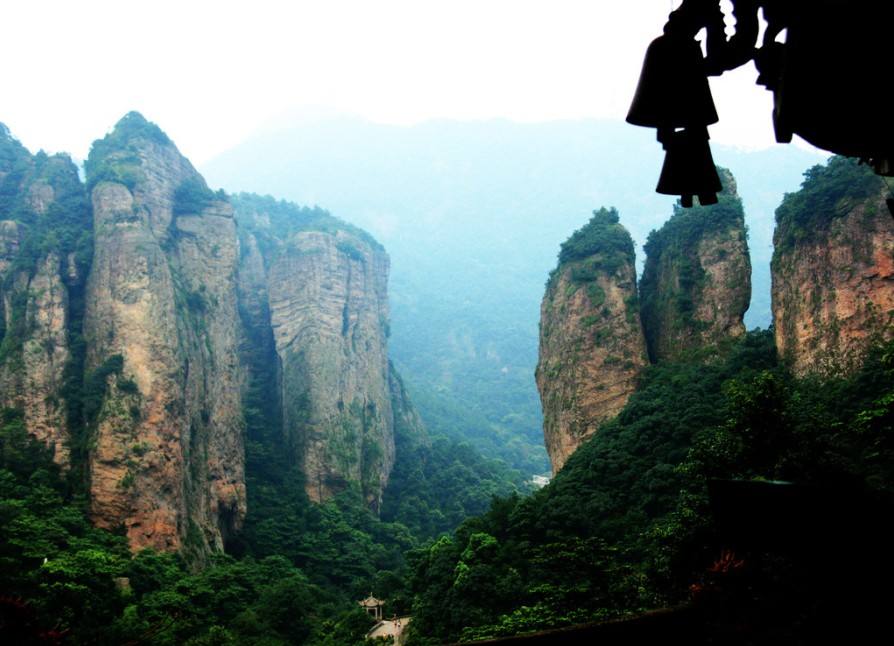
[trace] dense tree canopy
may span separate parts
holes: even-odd
[[[844,216],[853,206],[882,191],[883,181],[869,166],[863,165],[853,158],[834,156],[824,165],[816,165],[804,172],[804,180],[799,191],[787,194],[776,212],[777,229],[774,238],[774,260],[780,253],[791,249],[796,242],[804,242],[818,239],[834,219]]]
[[[707,478],[785,479],[822,485],[857,484],[891,498],[894,451],[889,439],[894,419],[894,346],[888,345],[869,355],[864,369],[852,377],[795,379],[776,361],[772,332],[753,332],[726,349],[648,368],[638,389],[621,414],[576,451],[550,485],[529,497],[510,497],[496,501],[485,515],[466,521],[455,534],[414,553],[412,587],[418,643],[439,643],[446,640],[508,634],[638,612],[687,599],[690,585],[716,560],[706,488]]]

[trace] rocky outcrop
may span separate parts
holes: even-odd
[[[367,502],[377,507],[393,462],[393,423],[388,384],[387,363],[383,322],[387,320],[387,257],[345,233],[301,232],[289,239],[269,271],[269,293],[272,324],[282,368],[285,431],[302,457],[308,495],[314,501],[325,501],[352,481],[361,483]]]
[[[236,291],[238,248],[232,208],[223,197],[210,192],[197,172],[158,128],[132,112],[105,139],[95,143],[86,167],[94,212],[95,251],[87,292],[86,331],[88,382],[101,391],[101,405],[88,420],[94,437],[89,463],[92,519],[101,527],[114,528],[123,525],[132,548],[186,549],[198,554],[221,546],[229,533],[238,530],[245,513],[244,463],[240,393],[242,373],[237,356],[238,321]]]
[[[678,358],[687,351],[714,346],[728,339],[745,334],[744,315],[751,299],[751,267],[742,206],[732,174],[724,169],[719,169],[724,188],[716,205],[685,209],[678,207],[662,228],[651,233],[645,246],[646,258],[640,289],[642,319],[651,361],[656,362]]]
[[[368,236],[319,211],[303,210],[289,205],[244,196],[237,202],[243,244],[242,263],[246,313],[256,319],[269,316],[278,364],[284,441],[305,475],[305,488],[311,500],[320,502],[353,485],[358,485],[367,504],[377,510],[394,461],[394,423],[386,342],[388,319],[387,287],[389,260],[382,247]]]
[[[0,355],[0,405],[20,412],[27,432],[49,447],[56,462],[65,468],[70,465],[72,438],[64,382],[69,374],[77,375],[80,357],[72,355],[71,337],[80,335],[83,279],[86,269],[78,259],[89,246],[89,210],[75,164],[65,155],[48,156],[42,152],[32,157],[0,123],[0,307],[2,311]]]
[[[235,202],[245,209],[238,229],[231,201],[221,192],[215,194],[161,130],[133,112],[93,146],[86,164],[86,189],[68,157],[29,154],[0,124],[0,404],[20,415],[29,433],[53,449],[57,462],[86,472],[92,520],[100,527],[125,531],[132,549],[150,547],[201,559],[240,529],[246,512],[244,432],[247,418],[253,422],[251,442],[268,442],[257,455],[274,450],[289,456],[284,472],[303,471],[308,496],[321,502],[344,490],[355,490],[376,511],[395,459],[394,428],[421,429],[421,423],[387,357],[388,316],[387,287],[389,261],[382,247],[366,233],[317,209],[303,209],[270,199],[241,196]]]
[[[634,390],[638,373],[648,363],[645,341],[640,320],[632,239],[619,221],[617,211],[603,209],[595,213],[589,223],[562,245],[557,269],[551,274],[541,308],[540,351],[536,377],[544,412],[544,433],[546,445],[554,473],[560,470],[567,459],[584,440],[596,433],[602,423],[618,414]]]
[[[35,437],[53,448],[54,461],[66,467],[70,460],[70,441],[64,400],[60,397],[66,365],[70,359],[69,334],[67,327],[69,312],[69,299],[68,288],[63,279],[61,259],[56,253],[50,252],[43,258],[28,282],[25,315],[27,333],[22,346],[20,380],[15,388],[28,430]]]
[[[778,351],[798,375],[813,372],[842,374],[857,367],[866,351],[873,343],[894,338],[894,222],[885,202],[888,191],[882,180],[852,160],[835,157],[825,167],[817,166],[807,172],[800,192],[788,195],[778,210],[772,266],[772,296],[775,337]]]

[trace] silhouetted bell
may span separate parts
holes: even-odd
[[[693,206],[693,195],[697,195],[702,206],[717,203],[716,193],[723,189],[713,160],[708,141],[707,131],[705,127],[666,133],[663,138],[666,154],[657,188],[658,193],[672,195],[681,195],[681,205],[686,208]]]
[[[774,119],[785,127],[783,141],[789,141],[793,132],[815,146],[840,155],[882,159],[894,156],[894,121],[891,117],[891,102],[885,98],[883,87],[890,75],[892,25],[894,21],[894,3],[868,0],[849,0],[848,2],[778,3],[792,6],[788,24],[775,99]],[[882,174],[888,172],[883,164],[874,168]],[[802,10],[794,9],[801,4],[806,7]]]
[[[705,63],[699,43],[691,38],[670,34],[665,34],[655,39],[647,50],[636,92],[626,119],[628,123],[641,126],[668,129],[710,125],[717,122],[718,118],[705,71]]]

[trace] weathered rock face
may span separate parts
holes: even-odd
[[[2,312],[0,355],[0,406],[20,411],[27,431],[51,449],[55,461],[66,468],[70,462],[72,441],[63,386],[67,371],[78,373],[78,357],[72,357],[70,335],[80,333],[80,305],[85,267],[74,258],[77,252],[89,247],[89,210],[75,166],[67,156],[30,155],[0,123],[0,308]]]
[[[112,528],[123,524],[132,547],[171,550],[185,547],[198,554],[221,546],[227,535],[239,528],[245,513],[244,463],[240,393],[242,373],[237,356],[238,321],[236,293],[238,246],[232,208],[225,200],[210,192],[196,171],[162,132],[132,112],[103,140],[95,144],[87,165],[94,214],[95,252],[88,286],[85,326],[88,380],[104,393],[101,406],[89,420],[96,440],[89,458],[92,517],[98,526]]]
[[[56,253],[50,252],[45,256],[28,282],[25,316],[28,333],[22,348],[22,362],[21,381],[16,387],[24,414],[25,423],[31,434],[53,448],[55,461],[64,466],[68,465],[70,456],[69,437],[65,412],[65,402],[59,398],[65,367],[70,358],[68,330],[66,326],[69,313],[68,287],[62,279],[61,260]]]
[[[595,213],[590,222],[563,244],[558,268],[551,275],[541,307],[540,351],[536,377],[544,412],[544,432],[546,445],[554,473],[560,470],[567,459],[585,439],[596,433],[600,425],[620,412],[635,389],[638,372],[648,363],[638,304],[633,244],[628,232],[618,222],[618,212],[603,209]]]
[[[377,506],[393,462],[393,422],[390,401],[383,321],[387,321],[387,257],[344,233],[301,232],[289,240],[269,271],[269,292],[272,324],[283,373],[284,421],[286,432],[303,458],[306,489],[311,500],[324,501],[345,487],[348,481],[360,482],[368,503]]]
[[[95,143],[86,164],[89,195],[68,157],[32,156],[0,126],[0,406],[17,410],[29,432],[53,449],[58,463],[86,470],[93,522],[107,529],[123,528],[133,549],[182,550],[195,559],[222,547],[228,536],[240,528],[246,512],[244,432],[246,415],[243,396],[267,406],[256,441],[271,441],[263,450],[285,450],[304,473],[309,498],[319,502],[348,487],[359,489],[370,507],[377,510],[395,458],[394,426],[421,432],[421,423],[387,357],[388,313],[387,298],[388,256],[370,236],[318,209],[303,209],[269,199],[240,196],[236,201],[265,207],[247,209],[240,231],[227,196],[213,192],[162,131],[132,112],[105,138]]]
[[[745,334],[744,317],[751,298],[751,267],[745,229],[744,214],[732,175],[724,169],[719,169],[724,188],[717,205],[685,209],[679,208],[660,230],[651,233],[645,246],[646,260],[640,287],[643,324],[651,361],[656,362],[677,358],[688,350],[713,346],[727,339]]]
[[[816,167],[807,172],[801,191],[787,196],[777,213],[772,270],[772,295],[775,338],[780,356],[787,360],[795,372],[845,373],[858,366],[866,350],[875,342],[894,338],[894,222],[884,202],[888,192],[883,182],[866,168],[844,158],[834,158],[824,167]]]
[[[305,474],[305,488],[312,501],[323,501],[357,482],[368,505],[377,510],[394,461],[394,424],[386,343],[388,318],[387,287],[389,260],[383,249],[366,235],[331,224],[338,221],[328,216],[324,230],[320,230],[322,214],[295,209],[294,217],[278,222],[265,208],[290,208],[245,199],[239,213],[243,247],[242,263],[244,310],[254,320],[263,319],[267,309],[278,363],[284,440]]]

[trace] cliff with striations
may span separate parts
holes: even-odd
[[[69,400],[72,379],[77,381],[83,358],[80,343],[84,284],[90,252],[90,210],[75,166],[66,155],[49,156],[42,152],[32,155],[0,123],[0,339],[0,403],[5,408],[17,411],[29,432],[51,449],[55,461],[64,467],[69,466],[74,445],[71,410],[77,403]]]
[[[5,422],[19,423],[52,451],[57,463],[74,470],[73,482],[85,482],[94,524],[125,533],[131,547],[183,552],[196,560],[220,548],[241,529],[247,510],[245,439],[252,447],[253,468],[264,471],[264,455],[286,456],[279,476],[301,478],[309,499],[321,503],[346,490],[377,511],[395,459],[394,426],[423,437],[422,424],[387,356],[389,258],[370,235],[321,211],[249,195],[233,197],[212,190],[168,137],[137,113],[130,113],[104,138],[95,142],[85,165],[86,187],[68,156],[32,155],[0,124],[0,402]]]
[[[744,315],[751,299],[751,266],[745,228],[744,213],[734,179],[729,171],[718,168],[724,188],[716,205],[684,209],[677,206],[671,218],[658,230],[651,233],[644,248],[646,256],[640,289],[642,319],[651,361],[655,362],[673,359],[690,350],[714,346],[727,339],[745,334]]]
[[[221,548],[227,535],[238,530],[245,512],[244,460],[240,392],[242,374],[236,352],[238,321],[236,296],[237,240],[232,209],[223,196],[212,193],[197,172],[163,133],[136,113],[129,113],[105,139],[95,142],[86,167],[94,214],[95,250],[87,290],[85,324],[88,374],[104,392],[90,425],[92,451],[89,456],[91,515],[98,526],[112,528],[123,525],[132,547],[171,550],[185,547],[198,553]]]
[[[316,209],[304,209],[270,199],[244,195],[235,199],[243,248],[242,271],[247,316],[256,322],[254,338],[264,336],[263,325],[269,325],[277,365],[283,441],[304,474],[306,491],[311,500],[321,502],[356,484],[368,506],[377,510],[394,461],[394,419],[387,352],[388,317],[387,285],[390,260],[382,247],[367,234]]]
[[[847,372],[858,366],[864,354],[873,342],[894,338],[894,221],[884,200],[890,194],[883,181],[866,167],[846,158],[834,157],[824,166],[817,166],[807,171],[801,190],[787,196],[777,211],[772,268],[772,306],[777,350],[797,374]]]
[[[644,336],[639,314],[633,244],[629,234],[619,222],[617,211],[602,209],[594,213],[591,220],[562,245],[558,266],[551,274],[541,308],[540,351],[536,377],[544,412],[544,433],[546,445],[554,473],[560,470],[567,459],[583,441],[597,432],[600,424],[618,414],[634,390],[638,373],[648,363]]]

